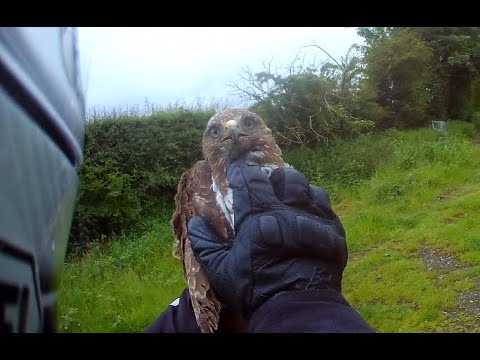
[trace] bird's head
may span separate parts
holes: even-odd
[[[228,164],[231,160],[243,159],[257,163],[261,165],[267,163],[278,164],[281,160],[281,150],[277,145],[271,131],[257,114],[243,109],[230,108],[215,115],[210,119],[206,127],[203,137],[203,153],[205,157],[213,167]]]

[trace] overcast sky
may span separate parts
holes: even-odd
[[[178,27],[174,28],[79,28],[78,32],[82,71],[82,80],[87,96],[87,109],[97,106],[110,108],[115,107],[138,106],[142,108],[146,98],[151,103],[162,106],[178,101],[190,104],[200,97],[208,104],[212,98],[234,104],[240,101],[230,95],[231,91],[227,84],[238,79],[242,69],[248,66],[254,70],[262,70],[261,62],[271,60],[278,66],[283,66],[293,60],[303,46],[315,43],[321,46],[337,59],[344,55],[352,44],[362,42],[362,38],[358,37],[354,28],[329,28],[325,27],[313,28],[252,28],[191,28]],[[315,55],[319,59],[326,59],[326,55],[313,48],[308,48],[307,52],[311,56]]]

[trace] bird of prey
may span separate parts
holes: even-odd
[[[229,108],[214,115],[208,122],[203,135],[203,160],[198,161],[193,167],[185,172],[180,179],[175,197],[175,210],[171,221],[175,237],[173,255],[182,261],[184,276],[187,282],[194,312],[198,326],[203,333],[210,333],[221,331],[246,331],[246,324],[242,318],[225,310],[210,285],[208,279],[194,256],[187,230],[188,222],[192,216],[201,215],[209,225],[225,243],[232,242],[235,237],[234,224],[233,194],[229,186],[226,174],[226,167],[230,160],[242,159],[260,166],[268,175],[276,168],[288,165],[282,160],[282,152],[277,144],[271,131],[259,115],[243,109]]]

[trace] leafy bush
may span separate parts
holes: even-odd
[[[469,157],[472,148],[467,144],[475,132],[471,123],[453,121],[448,124],[447,134],[443,134],[430,128],[410,131],[389,130],[385,132],[366,135],[362,135],[355,139],[338,139],[329,143],[328,146],[322,146],[311,149],[301,148],[287,149],[284,153],[285,160],[297,169],[305,174],[309,180],[330,190],[340,187],[348,187],[357,186],[369,179],[384,165],[389,165],[399,170],[408,171],[416,166],[437,163],[441,165],[456,166]]]
[[[462,121],[457,121],[451,120],[447,122],[447,132],[448,136],[460,138],[464,140],[469,140],[473,139],[477,132],[473,123],[469,123]]]
[[[477,111],[473,113],[472,118],[472,123],[477,131],[480,131],[480,111]]]
[[[394,165],[401,170],[408,170],[416,166],[436,163],[442,165],[453,166],[458,164],[463,159],[468,158],[472,148],[467,144],[467,140],[455,134],[451,135],[447,131],[446,135],[429,129],[425,129],[414,132],[406,132],[398,133],[397,140],[399,146],[395,152]],[[456,129],[465,136],[465,130],[470,128],[464,125],[463,130]]]
[[[318,147],[313,149],[298,148],[285,151],[285,160],[297,169],[305,174],[309,180],[316,184],[331,189],[335,186],[355,186],[370,178],[381,164],[388,160],[393,152],[393,141],[390,132],[382,135],[378,134],[363,135],[353,140],[338,139],[327,146]]]
[[[171,206],[176,187],[182,173],[203,157],[201,147],[202,135],[207,121],[214,114],[214,109],[198,110],[177,109],[166,111],[158,111],[149,116],[125,115],[106,117],[100,120],[94,120],[87,123],[85,141],[85,160],[81,173],[81,182],[80,193],[72,228],[70,244],[72,248],[125,231],[134,230],[140,226],[143,218],[156,215],[160,209]]]

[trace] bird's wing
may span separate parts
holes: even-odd
[[[179,183],[175,197],[176,208],[172,218],[172,223],[175,239],[173,252],[174,256],[182,260],[184,275],[187,281],[194,311],[198,325],[203,332],[213,332],[218,329],[221,305],[209,283],[208,278],[201,268],[192,251],[187,229],[188,222],[194,214],[202,216],[221,239],[227,241],[233,237],[233,232],[224,214],[219,210],[212,187],[212,174],[209,165],[204,161],[199,161],[189,170],[183,174]]]

